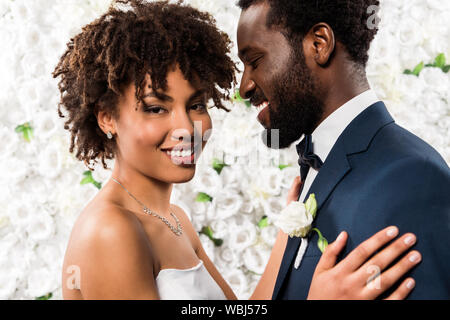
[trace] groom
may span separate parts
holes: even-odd
[[[242,10],[238,30],[238,42],[239,56],[245,66],[240,89],[242,97],[263,108],[258,117],[268,134],[265,143],[270,147],[286,148],[305,135],[298,147],[303,185],[299,201],[304,201],[310,194],[315,193],[319,208],[314,224],[328,240],[334,239],[342,229],[348,232],[349,240],[343,256],[377,231],[389,225],[395,225],[417,235],[418,241],[415,249],[421,252],[423,260],[420,266],[407,274],[416,280],[416,286],[409,299],[450,299],[450,252],[447,247],[450,242],[450,171],[448,165],[432,147],[396,124],[384,105],[370,88],[365,73],[369,46],[378,30],[371,23],[370,7],[380,3],[374,0],[240,0],[238,4]],[[308,236],[308,246],[299,267],[293,265],[301,242],[300,238],[289,238],[278,275],[272,299],[303,299],[307,297],[314,270],[321,254],[316,244],[318,239],[315,233]],[[279,129],[279,140],[271,136],[270,129]]]

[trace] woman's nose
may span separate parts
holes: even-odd
[[[195,127],[194,129],[195,124],[186,112],[179,112],[174,115],[173,128],[172,135],[172,140],[181,141],[187,144],[192,142],[192,137],[194,137]]]

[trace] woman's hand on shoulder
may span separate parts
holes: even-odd
[[[88,222],[82,232],[79,249],[81,253],[80,265],[81,285],[80,289],[84,299],[159,299],[153,272],[153,263],[150,246],[143,230],[136,217],[117,206],[109,205],[96,212],[92,212]]]
[[[358,300],[375,299],[398,282],[406,273],[419,263],[421,259],[420,253],[416,251],[409,252],[393,265],[391,264],[414,245],[416,239],[414,235],[410,233],[403,235],[381,250],[387,244],[397,236],[399,230],[395,227],[388,227],[362,243],[356,248],[344,259],[335,265],[338,255],[344,247],[348,237],[347,233],[342,232],[335,242],[329,245],[324,252],[316,268],[309,291],[308,299],[333,300],[337,299]],[[414,287],[415,283],[412,278],[407,278],[399,285],[387,299],[392,300],[405,299]]]

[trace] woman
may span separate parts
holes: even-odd
[[[63,297],[69,299],[236,299],[235,295],[205,253],[197,234],[183,210],[169,202],[173,184],[191,181],[195,172],[195,162],[206,143],[205,136],[212,127],[206,104],[211,98],[217,108],[224,108],[222,103],[235,81],[236,66],[229,57],[230,39],[214,26],[213,18],[190,7],[159,2],[148,3],[139,0],[115,1],[125,7],[121,10],[111,7],[107,13],[84,28],[82,32],[71,40],[54,73],[54,77],[60,77],[61,101],[58,114],[68,116],[65,126],[72,134],[70,152],[76,151],[76,157],[89,165],[98,160],[115,159],[112,178],[88,204],[75,223],[66,252],[63,269]],[[412,246],[404,243],[405,235],[376,255],[372,255],[396,236],[398,231],[394,226],[375,235],[335,266],[337,256],[345,244],[347,235],[343,233],[325,252],[316,270],[309,294],[310,299],[356,298],[374,299],[391,286],[414,265],[406,256],[385,272],[379,289],[371,290],[366,286],[368,275],[365,271],[369,265],[387,266]],[[270,298],[286,241],[286,235],[280,233],[265,272],[252,297],[260,299]],[[389,298],[402,299],[413,289],[413,279],[406,279]],[[300,182],[297,178],[292,187],[288,202],[297,198]]]

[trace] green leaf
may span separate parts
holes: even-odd
[[[313,228],[312,231],[315,231],[318,235],[319,238],[317,243],[319,250],[323,253],[328,245],[328,241],[327,240],[317,228]]]
[[[434,64],[426,64],[425,67],[436,67],[436,65]]]
[[[447,66],[442,67],[442,70],[444,73],[448,73],[450,70],[450,65],[445,65]]]
[[[323,237],[319,237],[317,244],[321,252],[323,253],[328,245],[328,243],[327,239]]]
[[[202,228],[201,233],[206,235],[207,236],[211,239],[213,238],[213,232],[211,228],[212,227],[206,226]]]
[[[19,125],[15,128],[15,132],[20,133],[22,133],[24,139],[28,142],[30,142],[33,135],[33,129],[30,125],[29,122],[26,122],[25,124]]]
[[[267,216],[263,216],[261,220],[258,223],[258,227],[262,229],[268,226],[268,218]]]
[[[446,62],[446,58],[444,54],[445,53],[442,53],[438,55],[435,60],[435,66],[439,68],[443,68],[445,66]]]
[[[411,70],[407,69],[403,72],[403,73],[407,75],[412,75],[413,73]]]
[[[420,72],[423,70],[424,66],[424,62],[422,62],[416,66],[412,72],[412,74],[417,75],[415,76],[419,76]]]
[[[217,246],[217,247],[222,245],[223,244],[223,240],[221,239],[214,238],[213,234],[213,230],[208,226],[204,226],[200,232],[200,234],[205,234],[212,242],[213,240],[214,245]]]
[[[212,197],[205,193],[201,192],[199,192],[196,198],[196,201],[199,202],[210,202],[212,201]]]
[[[49,293],[46,295],[34,298],[36,299],[34,300],[47,300],[51,299],[52,295],[51,291],[50,293]]]
[[[80,183],[80,185],[83,185],[88,184],[92,182],[92,179],[90,177],[86,177],[82,179]]]
[[[317,202],[315,196],[315,194],[310,194],[310,196],[309,197],[305,203],[305,207],[307,212],[312,215],[313,218],[315,218],[317,211]]]
[[[96,188],[101,189],[102,185],[101,183],[96,181],[92,176],[92,172],[90,170],[83,172],[84,177],[81,181],[80,184],[83,185],[87,184],[92,183]]]
[[[251,107],[251,104],[249,100],[247,99],[243,99],[240,94],[240,90],[238,87],[235,91],[234,95],[232,99],[234,102],[238,102],[243,103],[247,106],[245,107]]]
[[[224,167],[228,165],[215,158],[214,160],[213,158],[213,163],[212,165],[214,170],[219,174],[220,174]]]
[[[91,183],[95,180],[93,179],[91,171],[86,171],[82,174],[85,176],[81,181],[80,184],[83,185]]]
[[[233,101],[242,102],[245,100],[240,96],[240,90],[238,87],[235,91],[235,93],[233,97]]]
[[[277,167],[281,170],[282,170],[288,167],[291,167],[291,165],[280,165]]]
[[[93,182],[92,182],[95,187],[100,190],[102,186],[102,184],[101,183],[94,180]]]

